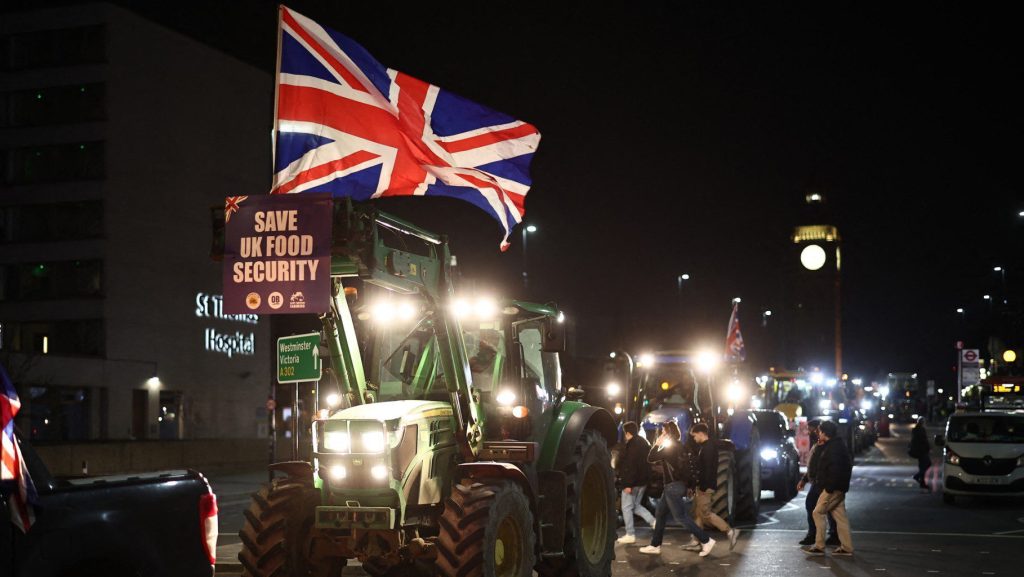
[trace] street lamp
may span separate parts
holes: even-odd
[[[768,309],[767,309],[762,312],[762,326],[765,327],[767,326],[768,318],[772,316],[772,311]]]
[[[993,267],[993,271],[1000,273],[1001,279],[1001,295],[1003,299],[1003,305],[1007,304],[1006,293],[1006,284],[1005,269],[1000,266]]]
[[[523,279],[524,289],[528,289],[527,244],[528,233],[535,233],[537,230],[537,226],[530,224],[532,225],[527,225],[522,228],[523,259],[523,270],[522,275]]]

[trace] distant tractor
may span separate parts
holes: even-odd
[[[615,534],[615,491],[608,447],[616,442],[615,423],[608,411],[583,404],[562,384],[559,357],[565,342],[563,315],[554,305],[455,297],[447,240],[368,206],[335,200],[332,309],[322,317],[323,336],[340,399],[338,406],[313,422],[313,461],[277,463],[271,468],[285,475],[254,495],[241,533],[243,575],[255,577],[338,576],[349,559],[358,559],[370,576],[406,575],[433,565],[445,577],[488,576],[512,577],[580,575],[585,577],[610,576]]]

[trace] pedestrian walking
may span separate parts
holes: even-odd
[[[913,477],[919,484],[922,489],[930,489],[926,481],[926,473],[931,466],[930,445],[927,437],[926,422],[925,417],[920,417],[912,431],[912,435],[909,450],[909,456],[918,460],[918,471]]]
[[[664,430],[652,447],[647,460],[652,463],[661,462],[665,479],[664,491],[655,512],[655,527],[650,545],[640,548],[641,553],[659,555],[669,513],[695,536],[701,545],[700,556],[704,557],[710,553],[716,542],[701,529],[688,514],[686,501],[689,488],[693,486],[694,481],[689,472],[689,467],[678,427],[675,422],[669,422],[664,424]]]
[[[822,491],[813,512],[816,529],[816,544],[803,547],[803,551],[810,555],[823,555],[825,551],[825,528],[827,515],[831,513],[836,523],[840,545],[832,551],[832,556],[849,556],[853,554],[853,547],[848,519],[845,506],[845,496],[849,489],[852,472],[852,460],[843,440],[837,436],[837,426],[831,421],[824,421],[819,427],[819,435],[824,442],[819,449],[821,453],[817,465],[817,470],[814,482],[821,485]]]
[[[703,529],[708,524],[727,535],[730,543],[729,550],[734,549],[740,530],[730,527],[728,523],[710,509],[714,494],[718,487],[717,483],[718,471],[718,451],[715,443],[709,441],[709,427],[703,423],[697,423],[690,429],[690,435],[695,442],[697,450],[696,459],[695,519],[696,524]],[[697,546],[698,543],[694,537],[688,545],[690,547]]]
[[[647,458],[651,448],[646,439],[638,436],[638,425],[630,420],[623,425],[625,445],[617,463],[617,472],[622,488],[620,499],[626,534],[618,539],[616,543],[627,544],[635,543],[634,515],[638,515],[652,527],[655,527],[655,518],[642,504],[643,497],[651,475],[651,466]]]
[[[820,422],[816,419],[808,422],[809,437],[811,448],[808,459],[807,470],[797,485],[797,490],[802,491],[805,486],[810,485],[805,501],[805,506],[808,525],[808,531],[804,539],[799,542],[800,545],[813,545],[816,540],[816,526],[813,514],[822,490],[821,484],[815,482],[820,454],[820,448],[824,442],[820,437],[818,433]],[[840,544],[834,517],[828,513],[828,537],[824,545],[832,546]]]

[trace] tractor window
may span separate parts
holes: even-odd
[[[381,334],[377,345],[380,364],[375,367],[375,379],[379,387],[379,400],[389,400],[413,398],[429,385],[437,370],[439,365],[430,345],[433,335],[432,331],[418,328],[410,332],[396,331],[386,331]]]
[[[500,377],[502,365],[504,359],[505,341],[504,334],[497,323],[491,322],[476,323],[466,323],[464,331],[464,341],[473,381],[474,388],[486,392],[493,391],[495,381]]]
[[[544,361],[541,349],[542,343],[542,334],[539,325],[531,324],[519,330],[519,340],[522,352],[524,377],[535,379],[544,387]]]

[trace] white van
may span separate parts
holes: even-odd
[[[1024,496],[1024,413],[977,412],[952,415],[948,420],[944,438],[941,434],[935,438],[936,445],[944,447],[943,470],[943,501],[952,504],[956,496],[975,495],[998,496]]]

